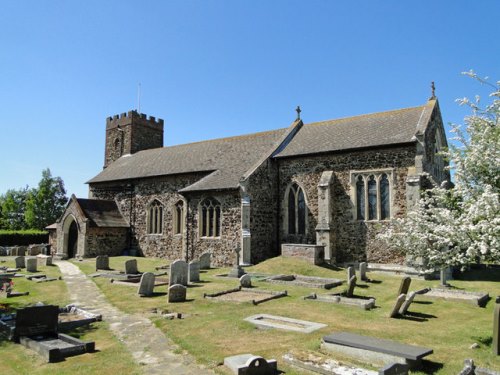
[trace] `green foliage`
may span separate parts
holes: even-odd
[[[17,231],[13,230],[0,230],[0,246],[12,246],[16,245],[20,246],[24,245],[25,246],[36,243],[48,243],[48,232],[35,229],[29,229],[27,230],[21,230]]]
[[[18,190],[12,189],[8,190],[4,195],[0,196],[0,228],[15,230],[19,230],[26,229],[27,227],[24,217],[24,215],[28,193],[28,188],[27,186]]]

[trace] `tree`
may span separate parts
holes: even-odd
[[[21,230],[27,227],[24,217],[25,208],[28,191],[28,186],[23,189],[16,190],[14,189],[9,189],[4,195],[0,196],[0,229]]]
[[[500,262],[500,128],[500,82],[491,84],[471,71],[465,74],[494,89],[490,95],[491,103],[483,108],[478,95],[473,102],[466,98],[458,100],[459,104],[469,106],[473,114],[464,118],[465,132],[460,125],[452,125],[453,140],[459,144],[442,153],[449,159],[455,174],[455,186],[451,189],[437,187],[424,192],[420,200],[405,218],[395,220],[389,230],[380,237],[386,240],[391,247],[401,250],[414,259],[420,259],[422,268],[427,269],[439,269],[449,266],[463,266],[476,262]]]
[[[57,220],[62,213],[67,200],[66,193],[63,180],[59,177],[52,177],[50,170],[48,168],[42,171],[42,178],[38,184],[38,188],[30,190],[26,201],[26,209],[24,215],[27,224],[29,228],[38,229],[43,229]]]

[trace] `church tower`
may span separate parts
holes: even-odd
[[[104,168],[123,155],[132,154],[143,150],[163,147],[163,133],[164,121],[161,119],[156,119],[152,116],[147,117],[146,115],[135,111],[130,111],[127,113],[106,118],[106,131]]]

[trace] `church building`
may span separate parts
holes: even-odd
[[[57,223],[57,254],[63,258],[131,254],[192,261],[205,252],[210,252],[214,266],[234,265],[236,248],[240,250],[240,264],[254,264],[280,254],[282,244],[320,245],[326,260],[332,263],[363,261],[379,263],[403,263],[402,254],[392,252],[375,236],[390,225],[391,219],[404,216],[419,198],[420,191],[449,179],[446,163],[439,153],[447,144],[438,102],[434,94],[424,105],[371,114],[304,124],[297,107],[297,119],[287,128],[167,147],[163,147],[164,121],[133,111],[106,119],[106,133],[104,169],[89,181],[89,198],[71,197],[64,213]]]

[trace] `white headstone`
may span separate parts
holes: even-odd
[[[142,274],[138,290],[138,294],[142,296],[152,296],[155,284],[155,275],[150,272],[146,272]]]
[[[186,286],[188,285],[188,266],[186,262],[182,260],[177,260],[172,262],[170,266],[169,281],[169,285],[179,284]]]
[[[35,258],[29,258],[27,259],[26,260],[26,271],[29,272],[37,272],[37,259]]]

